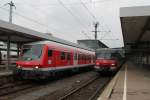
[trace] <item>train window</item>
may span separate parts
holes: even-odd
[[[79,60],[83,60],[81,59],[82,55],[80,53],[79,58]]]
[[[61,52],[61,60],[65,60],[65,52]]]
[[[80,60],[80,55],[78,53],[78,60]]]
[[[90,62],[90,56],[88,54],[88,59]]]
[[[84,55],[82,55],[82,60],[84,60]]]
[[[85,54],[83,59],[86,60]]]
[[[91,56],[89,56],[89,60],[91,61]]]
[[[48,50],[48,57],[51,57],[52,55],[52,50]]]
[[[67,56],[67,60],[70,60],[70,53],[68,53]]]
[[[85,56],[85,61],[86,59],[86,54]]]
[[[75,53],[75,55],[74,59],[77,60],[77,53]]]
[[[81,55],[79,54],[78,56],[78,60],[81,60]]]
[[[87,60],[87,56],[85,56],[85,60]]]
[[[81,60],[83,60],[83,55],[81,55]]]
[[[34,45],[31,45],[27,46],[29,45],[24,45],[22,49],[22,60],[35,60],[40,58],[42,54],[42,50],[43,46],[44,45],[38,44]],[[27,49],[27,47],[28,47],[28,48]]]

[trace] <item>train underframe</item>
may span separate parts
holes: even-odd
[[[82,70],[91,69],[93,68],[93,65],[87,65],[83,67],[78,67],[65,69],[51,70],[42,70],[38,69],[30,70],[24,70],[20,68],[13,69],[15,70],[13,72],[15,79],[46,79],[51,77],[55,77],[59,76],[63,74],[68,74],[78,72],[80,72],[78,71],[84,69]]]
[[[94,68],[96,72],[100,73],[101,74],[115,74],[113,73],[117,72],[118,68],[117,66],[95,66]]]

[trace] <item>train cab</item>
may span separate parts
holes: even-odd
[[[62,73],[63,71],[89,67],[89,66],[94,65],[94,58],[95,54],[93,51],[85,50],[87,49],[78,48],[62,44],[50,41],[43,41],[39,42],[31,43],[23,45],[21,52],[20,58],[16,63],[16,68],[14,71],[14,75],[18,77],[31,78],[38,78],[38,77],[43,79],[50,76],[54,76],[57,73]]]
[[[115,72],[119,67],[120,56],[119,52],[115,51],[117,50],[109,49],[103,49],[98,52],[97,53],[97,58],[95,62],[95,67],[94,67],[97,72]]]

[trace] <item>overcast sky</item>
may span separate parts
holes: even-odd
[[[16,8],[13,14],[13,23],[29,28],[45,33],[51,33],[55,36],[72,42],[76,42],[76,40],[83,39],[94,39],[94,35],[95,34],[90,31],[94,30],[93,23],[97,21],[99,22],[99,25],[98,30],[100,31],[98,34],[98,39],[110,47],[121,47],[123,46],[123,42],[121,29],[119,15],[119,7],[137,6],[150,5],[150,0],[13,0],[14,4],[15,2]],[[8,21],[9,13],[9,6],[5,4],[11,1],[9,0],[0,0],[0,19],[3,20]]]

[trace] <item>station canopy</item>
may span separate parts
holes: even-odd
[[[141,43],[150,42],[150,6],[137,6],[135,7],[124,7],[120,8],[120,15],[122,31],[123,35],[124,43],[125,45],[130,44],[134,44]]]
[[[32,42],[46,40],[48,40],[63,44],[71,46],[80,48],[93,51],[93,50],[87,47],[81,46],[75,43],[74,43],[58,38],[51,35],[39,32],[26,28],[13,24],[11,24],[7,22],[0,20],[0,41],[2,41],[7,42],[8,40],[9,39],[11,43],[20,43],[22,44]],[[8,38],[9,37],[11,38]]]
[[[38,41],[46,39],[44,34],[42,34],[39,32],[29,29],[13,24],[11,24],[7,22],[0,20],[0,41],[6,41],[8,40],[8,36],[10,36],[10,41],[13,43],[26,43],[36,41]]]

